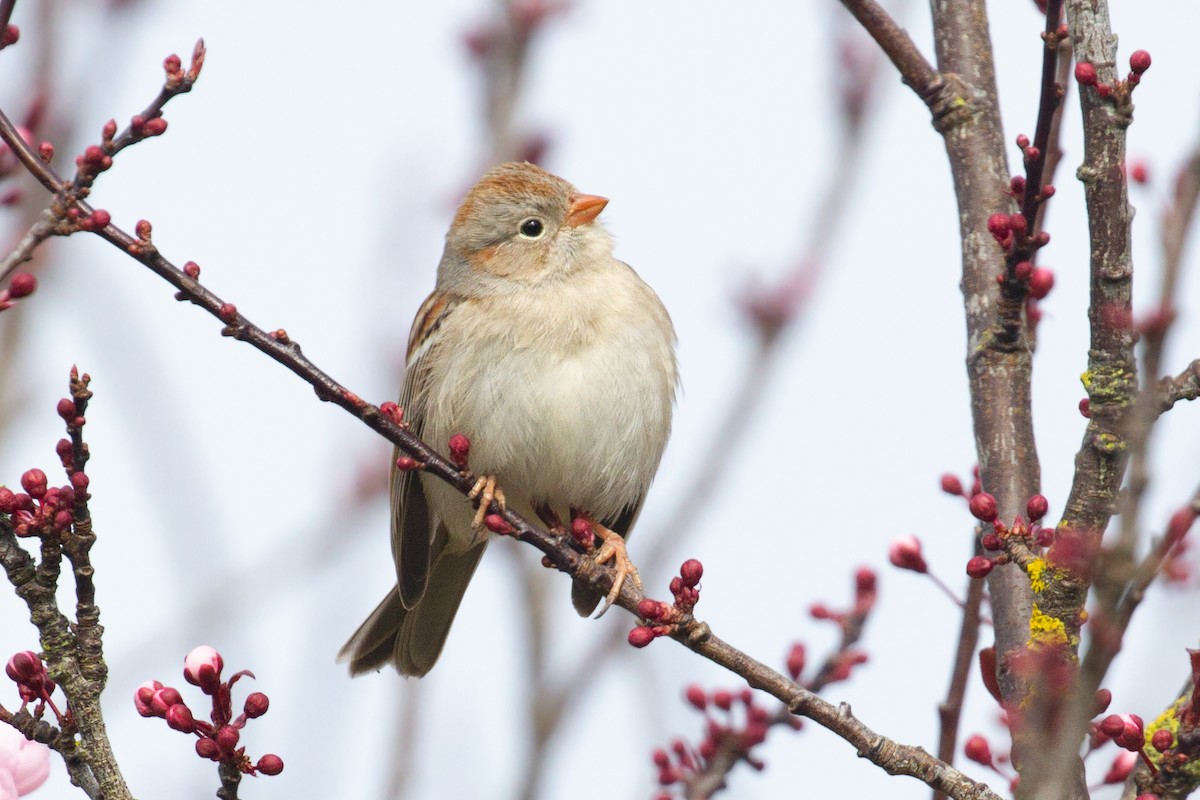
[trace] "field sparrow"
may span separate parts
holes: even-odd
[[[353,675],[378,669],[390,661],[402,675],[422,676],[432,668],[489,538],[480,523],[491,499],[564,533],[563,519],[590,521],[598,540],[597,562],[613,562],[618,574],[609,603],[625,578],[638,581],[623,542],[637,517],[668,438],[677,379],[672,322],[658,297],[627,265],[613,258],[611,237],[596,220],[608,200],[578,192],[571,184],[529,163],[507,163],[486,173],[461,202],[448,233],[434,291],[419,310],[412,328],[400,404],[414,432],[436,447],[460,432],[470,438],[470,469],[481,477],[474,493],[478,506],[435,477],[391,468],[392,548],[398,584],[341,649]],[[596,593],[572,586],[575,608],[586,617],[602,599]]]

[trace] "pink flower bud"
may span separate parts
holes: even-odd
[[[696,587],[699,583],[703,574],[703,567],[700,561],[695,559],[689,559],[682,564],[680,572],[680,576],[685,587],[692,588]]]
[[[407,456],[399,456],[396,461],[396,467],[401,471],[409,471],[423,468],[425,464]]]
[[[1151,56],[1146,50],[1138,50],[1130,55],[1130,66],[1133,72],[1139,75],[1148,70],[1151,65]]]
[[[231,303],[223,303],[218,310],[218,317],[224,322],[231,324],[236,321],[238,314],[236,305]]]
[[[1111,703],[1112,699],[1112,694],[1110,690],[1102,688],[1096,691],[1093,709],[1093,716],[1096,716],[1106,711]]]
[[[1026,261],[1021,261],[1016,264],[1013,271],[1014,277],[1018,280],[1027,280],[1031,277],[1033,270],[1032,262]]]
[[[969,504],[969,509],[972,515],[981,521],[987,523],[993,522],[997,519],[998,513],[998,508],[996,500],[994,496],[985,492],[981,492],[971,497]]]
[[[712,693],[712,700],[714,705],[720,709],[728,712],[732,706],[734,698],[731,692],[727,690],[717,690]]]
[[[193,649],[185,658],[184,678],[190,683],[199,687],[207,694],[213,694],[220,682],[220,673],[223,668],[223,660],[219,653],[213,648],[209,646],[200,646]]]
[[[914,535],[903,535],[896,538],[889,547],[889,561],[898,568],[911,570],[920,573],[928,572],[928,567],[922,555],[920,542]]]
[[[135,691],[135,707],[139,714],[144,717],[150,717],[155,715],[152,708],[152,702],[157,692],[163,685],[157,681],[147,681],[138,687]]]
[[[10,489],[0,486],[0,513],[7,514],[11,514],[15,512],[19,509],[15,494]]]
[[[1082,85],[1089,86],[1095,86],[1098,80],[1095,68],[1090,62],[1078,62],[1075,66],[1074,72],[1076,80]]]
[[[186,275],[194,280],[199,278],[200,272],[200,267],[193,261],[189,261],[184,264],[183,270]]]
[[[687,687],[685,693],[686,701],[698,710],[704,711],[707,706],[708,699],[706,694],[700,686],[693,684]]]
[[[1174,736],[1170,730],[1164,728],[1160,728],[1153,733],[1151,737],[1151,746],[1156,750],[1161,753],[1165,752],[1171,748],[1174,742]]]

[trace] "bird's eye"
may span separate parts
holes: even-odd
[[[540,219],[534,218],[525,219],[520,225],[519,230],[520,235],[526,238],[535,239],[539,238],[544,232],[544,224]]]

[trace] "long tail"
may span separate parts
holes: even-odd
[[[437,555],[432,565],[426,595],[411,609],[405,609],[401,603],[398,588],[394,587],[340,650],[338,661],[349,660],[349,672],[354,676],[371,671],[377,671],[390,662],[402,675],[420,677],[429,672],[439,657],[470,580],[486,547],[486,543],[463,553],[451,555],[444,550]]]

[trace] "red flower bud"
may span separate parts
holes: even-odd
[[[1154,749],[1161,753],[1165,752],[1171,748],[1174,742],[1174,737],[1171,731],[1164,728],[1160,728],[1153,733],[1151,737],[1151,744]]]
[[[244,712],[247,717],[252,719],[260,717],[266,713],[269,707],[269,699],[263,692],[253,692],[245,699]]]
[[[47,484],[48,480],[46,475],[41,469],[33,468],[22,474],[21,481],[22,488],[34,499],[39,499],[44,496],[47,490]]]
[[[1139,74],[1143,73],[1148,70],[1151,65],[1151,56],[1146,50],[1138,50],[1130,55],[1130,66],[1134,73]]]
[[[992,235],[998,239],[1003,239],[1010,232],[1009,215],[999,214],[990,215],[987,221],[987,229]]]
[[[1196,514],[1190,506],[1178,509],[1171,517],[1168,525],[1166,534],[1168,546],[1173,546],[1185,537],[1196,518]]]
[[[806,649],[802,643],[798,643],[793,646],[788,655],[787,660],[787,669],[789,674],[794,681],[798,681],[803,671],[806,659]]]
[[[220,306],[218,313],[219,318],[223,321],[230,324],[236,321],[238,314],[236,305],[231,303],[225,303]]]
[[[280,774],[283,770],[284,764],[281,758],[273,754],[266,754],[259,759],[256,765],[257,770],[265,775],[272,776]]]
[[[963,487],[961,481],[955,476],[951,474],[944,474],[941,478],[941,488],[943,492],[955,496],[961,496],[963,493]]]
[[[964,755],[970,760],[986,766],[993,766],[993,757],[989,744],[985,738],[981,735],[976,734],[969,737],[964,745]]]
[[[1094,86],[1097,82],[1097,74],[1094,66],[1088,62],[1078,62],[1075,66],[1074,72],[1076,80],[1082,85],[1089,86]]]
[[[215,761],[220,758],[220,747],[210,738],[201,738],[197,740],[195,747],[197,754],[203,758]]]
[[[692,706],[703,712],[707,706],[708,699],[706,694],[700,686],[694,684],[688,686],[685,692],[685,696],[687,700]]]
[[[514,529],[512,525],[507,522],[504,517],[498,514],[487,514],[484,519],[484,524],[487,529],[492,532],[501,535],[507,535],[513,533]]]
[[[715,706],[725,711],[731,710],[734,698],[731,692],[727,690],[715,690],[712,695],[712,700]]]
[[[219,749],[224,753],[232,753],[237,746],[240,739],[240,731],[231,725],[222,725],[216,732],[213,737]]]
[[[184,264],[183,270],[186,275],[194,280],[199,278],[200,272],[200,267],[193,261],[189,261]]]
[[[1121,752],[1114,759],[1103,779],[1103,784],[1108,784],[1123,783],[1129,776],[1137,762],[1138,756],[1136,752]]]
[[[653,629],[643,626],[639,626],[632,629],[628,636],[628,643],[636,648],[641,648],[646,646],[656,637]]]
[[[985,577],[991,572],[995,565],[992,560],[982,556],[977,556],[970,559],[967,564],[966,569],[967,574],[972,578],[981,579]]]
[[[33,293],[37,287],[37,280],[35,276],[26,272],[18,272],[13,277],[10,283],[8,292],[10,298],[16,299],[25,297]]]
[[[471,444],[469,438],[462,434],[456,434],[449,441],[448,446],[451,461],[462,470],[468,469],[467,468]]]
[[[969,509],[972,515],[981,521],[987,523],[993,522],[997,519],[998,513],[998,507],[995,497],[988,493],[984,492],[980,492],[972,497],[969,502]]]
[[[183,702],[172,706],[166,711],[166,722],[170,728],[186,733],[192,733],[195,729],[195,721],[191,711]]]
[[[1034,522],[1041,520],[1048,511],[1048,500],[1043,496],[1039,494],[1032,497],[1027,504],[1027,513],[1031,521]]]
[[[683,585],[689,588],[695,588],[699,583],[703,574],[703,567],[700,561],[695,559],[690,559],[681,564],[680,576],[682,579]]]
[[[1038,268],[1033,270],[1029,280],[1029,287],[1030,295],[1036,299],[1043,299],[1049,294],[1054,284],[1054,275],[1052,271],[1046,268]]]

